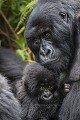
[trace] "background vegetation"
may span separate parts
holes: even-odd
[[[2,46],[10,48],[16,50],[16,53],[20,55],[24,61],[25,60],[26,60],[30,62],[30,61],[34,59],[34,56],[29,49],[25,43],[23,36],[24,31],[25,27],[26,19],[31,10],[32,10],[33,6],[36,2],[36,0],[0,0],[0,46]]]

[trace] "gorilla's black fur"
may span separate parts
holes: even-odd
[[[27,40],[28,45],[30,48],[34,53],[36,57],[36,60],[49,69],[59,73],[65,71],[69,70],[72,60],[73,62],[75,47],[75,42],[77,38],[77,33],[76,29],[77,29],[75,17],[75,10],[77,10],[77,7],[76,2],[68,0],[47,0],[39,0],[37,4],[34,8],[29,17],[27,21],[27,23],[24,35],[26,40]]]
[[[17,92],[18,90],[17,96],[21,103],[22,109],[22,120],[48,120],[53,119],[57,120],[57,117],[58,111],[62,103],[62,101],[64,97],[66,94],[65,87],[61,79],[60,82],[58,76],[59,75],[54,75],[53,72],[50,71],[45,68],[37,63],[33,63],[31,64],[26,66],[22,80],[23,81],[19,81],[17,85]]]
[[[55,108],[53,116],[55,117],[58,113],[57,113],[64,97],[66,93],[64,89],[65,89],[63,83],[62,85],[62,80],[63,80],[65,76],[63,73],[60,78],[56,73],[54,76],[54,73],[41,66],[37,63],[34,64],[34,63],[30,65],[28,65],[27,66],[25,62],[24,62],[12,51],[10,49],[0,48],[0,72],[6,76],[9,80],[8,81],[12,86],[11,88],[14,94],[15,93],[16,95],[16,82],[17,84],[17,89],[20,83],[21,86],[19,87],[20,91],[20,94],[18,94],[18,97],[20,97],[20,99],[22,106],[22,111],[23,117],[22,117],[24,120],[24,117],[27,118],[27,113],[26,113],[28,109],[28,103],[27,104],[28,98],[28,94],[27,96],[28,90],[27,92],[24,86],[22,81],[24,81],[25,79],[25,81],[29,80],[28,82],[28,84],[30,80],[30,85],[32,88],[34,84],[35,86],[37,81],[38,82],[36,79],[46,81],[43,79],[47,79],[46,78],[50,80],[51,79],[54,84],[54,87],[56,84],[57,88],[56,90],[59,90],[58,93],[59,94],[56,99],[58,100],[57,103],[52,102],[54,103],[51,105],[57,105],[57,106],[53,108]],[[24,76],[23,74],[23,70],[25,66],[26,65],[26,66],[25,72]],[[23,76],[23,80],[21,81],[19,83],[19,79],[20,81],[22,77]],[[29,108],[32,109],[33,105],[32,107],[30,106]],[[47,83],[50,83],[50,81],[47,81]],[[43,112],[45,113],[44,109]],[[46,86],[46,84],[43,85]],[[38,77],[41,76],[40,78]],[[36,109],[35,107],[34,110]],[[51,77],[50,75],[51,73]],[[59,82],[58,80],[59,78]],[[29,92],[31,92],[30,90]],[[25,104],[24,102],[25,100]],[[54,92],[53,93],[54,95]],[[34,112],[33,113],[34,115]]]
[[[7,79],[1,75],[0,76],[0,120],[21,120],[20,115],[21,109],[19,104],[17,100],[12,93],[10,89],[10,87],[7,82]]]
[[[38,2],[33,9],[27,21],[27,23],[24,35],[26,40],[27,40],[28,45],[30,48],[34,53],[36,57],[36,60],[49,69],[59,72],[66,71],[70,72],[69,71],[70,67],[71,69],[70,79],[71,77],[72,79],[73,80],[79,80],[80,70],[79,63],[80,65],[80,55],[79,51],[80,51],[79,33],[78,32],[80,28],[78,23],[80,22],[79,18],[80,16],[80,12],[79,14],[80,8],[80,1],[78,0],[56,0],[39,0]]]
[[[0,47],[0,72],[4,77],[5,75],[7,79],[8,77],[8,82],[12,87],[11,86],[12,92],[16,94],[16,86],[15,88],[16,81],[21,80],[22,76],[23,76],[23,72],[24,68],[27,63],[28,62],[22,61],[22,59],[17,55],[16,55],[14,51],[10,49],[6,48]]]
[[[65,98],[64,97],[63,103],[61,107],[61,109],[59,115],[59,120],[80,120],[80,81],[74,83],[73,84],[70,91]]]
[[[66,72],[70,72],[68,80],[68,82],[70,81],[75,82],[76,80],[76,83],[72,85],[72,88],[69,94],[66,96],[64,101],[63,102],[60,114],[60,120],[64,120],[64,113],[65,115],[65,120],[80,120],[80,112],[79,99],[80,99],[79,95],[80,95],[79,88],[79,84],[77,80],[80,80],[80,36],[80,13],[79,14],[80,8],[80,1],[78,0],[39,0],[37,4],[33,9],[29,17],[28,16],[27,24],[24,35],[27,40],[27,42],[29,46],[34,53],[36,57],[36,60],[49,69],[57,73]],[[23,98],[25,94],[21,94],[21,98]],[[73,106],[69,107],[70,103],[72,104],[73,103]],[[74,100],[75,96],[77,98]],[[71,116],[75,116],[74,118]],[[74,88],[78,87],[77,88],[77,89]],[[24,114],[26,113],[24,112],[23,112]],[[75,94],[76,93],[77,93],[79,94]],[[24,102],[25,104],[25,99]],[[64,106],[64,110],[63,108]],[[78,116],[77,114],[78,112]],[[68,115],[68,119],[67,117]]]
[[[29,17],[28,18],[26,27],[24,35],[26,40],[27,40],[28,45],[30,48],[34,53],[36,57],[36,60],[49,69],[55,72],[59,72],[58,73],[65,71],[65,72],[69,72],[69,74],[68,79],[67,77],[68,82],[76,82],[76,83],[72,85],[72,88],[70,92],[67,96],[63,102],[62,108],[60,114],[60,120],[80,120],[80,104],[79,106],[80,93],[78,80],[80,80],[80,0],[39,0],[37,4],[34,7]],[[70,104],[71,102],[71,106]]]
[[[0,47],[0,73],[7,77],[10,83],[11,83],[17,80],[21,79],[21,78],[23,74],[23,72],[22,72],[25,66],[26,62],[23,62],[21,58],[17,55],[16,56],[15,52],[10,49]]]
[[[80,118],[80,13],[78,16],[77,14],[77,19],[78,17],[77,22],[78,32],[77,49],[73,64],[72,65],[72,66],[68,80],[69,83],[71,81],[73,84],[71,89],[67,96],[65,98],[62,105],[59,116],[59,120],[79,120]]]

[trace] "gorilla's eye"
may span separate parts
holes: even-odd
[[[47,39],[51,39],[51,33],[49,32],[45,32],[40,36],[43,38]]]
[[[64,21],[68,22],[68,14],[64,12],[60,12],[59,14]]]
[[[45,32],[45,37],[48,38],[52,37],[51,36],[51,35],[48,31],[46,34]]]
[[[34,44],[35,46],[40,45],[40,39],[34,39]]]
[[[53,86],[50,86],[47,88],[52,89],[53,89]]]
[[[42,87],[41,85],[40,90],[44,90],[45,89],[43,85]]]

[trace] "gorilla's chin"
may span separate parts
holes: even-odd
[[[43,66],[46,65],[53,63],[53,64],[57,63],[60,59],[61,58],[52,58],[54,59],[45,58],[45,62],[41,60],[40,61],[40,62]]]

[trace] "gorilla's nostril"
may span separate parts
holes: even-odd
[[[55,57],[55,50],[53,50],[51,54],[51,57]]]
[[[49,49],[47,50],[46,51],[46,56],[48,56],[51,52],[51,50]]]
[[[47,56],[50,60],[51,59],[55,57],[55,51],[50,49],[48,49],[46,54],[46,58]]]
[[[48,49],[43,50],[43,48],[40,52],[40,55],[47,57],[50,56],[50,57],[54,54],[52,50]]]
[[[46,56],[45,52],[46,51],[42,50],[40,51],[40,55],[45,56]]]

